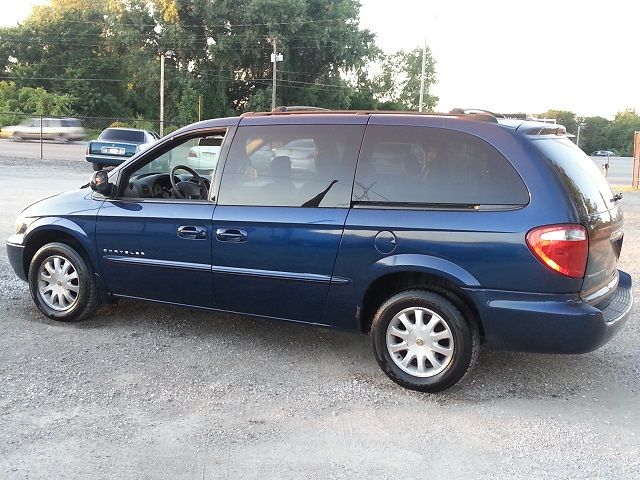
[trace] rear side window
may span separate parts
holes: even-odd
[[[102,132],[100,136],[100,140],[118,141],[127,142],[134,142],[145,143],[145,134],[143,131],[127,130],[111,129],[107,129]]]
[[[224,167],[218,203],[225,205],[306,207],[349,207],[357,154],[364,134],[364,126],[346,125],[270,125],[240,127],[235,135]]]
[[[412,204],[428,206],[492,206],[510,206],[528,204],[529,194],[522,180],[508,160],[488,143],[472,135],[456,131],[431,127],[387,126],[372,125],[367,128],[362,151],[358,164],[352,200],[357,204]]]
[[[614,208],[615,204],[611,190],[606,180],[592,160],[572,142],[564,136],[559,138],[552,138],[536,139],[533,143],[545,157],[549,159],[572,197],[576,206],[584,213],[590,214],[599,213]]]
[[[64,119],[62,120],[61,120],[63,128],[64,127],[77,128],[81,127],[81,124],[79,120],[75,119]]]

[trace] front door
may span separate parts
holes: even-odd
[[[358,150],[364,133],[364,125],[245,125],[244,121],[236,132],[223,172],[218,203],[213,220],[213,274],[217,309],[316,323],[320,322],[330,284],[344,282],[331,276],[350,203],[353,178]]]
[[[149,157],[121,173],[119,192],[116,198],[106,200],[98,213],[96,239],[103,275],[109,289],[114,295],[188,305],[214,307],[211,271],[212,219],[215,205],[208,200],[208,192],[216,165],[212,163],[206,172],[194,163],[193,151],[203,136],[186,140],[176,140],[155,155],[151,151]],[[171,171],[174,177],[173,185],[170,178]],[[225,132],[211,132],[219,136]],[[181,165],[192,170],[182,170]]]

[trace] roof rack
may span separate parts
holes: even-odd
[[[246,112],[240,115],[241,117],[256,116],[270,116],[300,114],[324,114],[347,115],[372,115],[376,114],[393,115],[417,115],[464,118],[469,120],[482,121],[493,123],[498,123],[497,117],[504,118],[499,114],[494,114],[487,111],[475,109],[471,110],[455,109],[448,113],[420,112],[412,111],[360,110],[334,110],[318,107],[296,106],[282,106],[274,109],[268,112]]]
[[[454,108],[448,113],[458,115],[464,114],[462,115],[488,115],[492,116],[496,118],[506,118],[503,114],[493,112],[488,110],[472,108],[468,109],[458,108]]]
[[[281,106],[273,109],[271,112],[291,112],[312,111],[316,112],[319,111],[330,111],[329,109],[320,107],[308,106]]]

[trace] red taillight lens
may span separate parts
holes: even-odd
[[[193,158],[197,158],[198,156],[196,152],[192,150],[190,150],[188,156],[188,157]]]
[[[526,236],[527,244],[536,257],[547,267],[568,277],[577,278],[582,278],[585,272],[588,255],[588,237],[585,228],[580,225],[556,225],[533,228]]]

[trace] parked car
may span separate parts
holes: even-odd
[[[615,156],[615,153],[611,151],[605,150],[600,150],[593,152],[589,155],[592,156]]]
[[[303,111],[259,114],[203,121],[174,132],[109,172],[95,171],[88,186],[37,202],[23,211],[7,244],[8,257],[17,275],[28,283],[34,302],[44,315],[59,322],[88,319],[106,298],[130,298],[272,318],[369,333],[376,361],[392,380],[409,389],[434,392],[453,386],[468,373],[477,359],[480,345],[528,352],[581,353],[597,349],[619,332],[632,307],[632,277],[616,268],[625,234],[620,194],[614,195],[596,166],[566,136],[562,126],[469,113],[445,115]],[[207,139],[221,139],[221,152],[206,176],[189,166],[187,152]],[[309,153],[313,146],[313,161],[294,169],[292,158],[281,148],[295,144]],[[263,154],[275,147],[278,154],[266,161]]]
[[[86,161],[91,162],[95,171],[101,170],[105,166],[115,166],[120,164],[138,152],[143,150],[159,139],[157,134],[145,130],[126,128],[117,128],[111,127],[102,131],[97,140],[89,142],[86,153]]]
[[[72,118],[37,118],[29,118],[18,125],[2,127],[2,138],[9,138],[15,141],[19,141],[35,139],[53,140],[58,142],[62,142],[83,140],[86,136],[86,132],[81,123],[80,120]]]
[[[172,166],[176,164],[186,164],[201,174],[210,174],[216,167],[223,139],[222,135],[209,138],[204,137],[198,139],[198,144],[190,147],[187,159],[174,158],[172,162]]]

